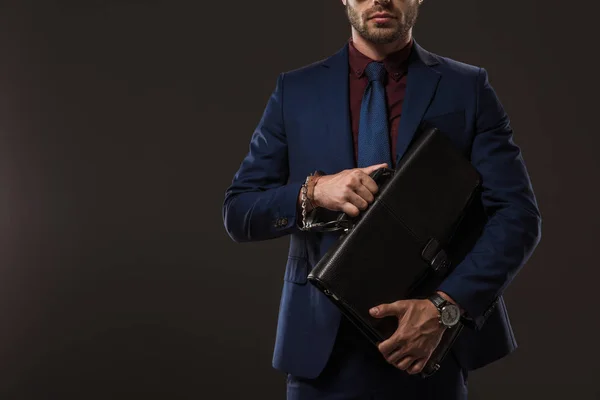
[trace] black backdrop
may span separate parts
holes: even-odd
[[[149,1],[2,1],[0,16],[0,317],[0,397],[8,399],[146,399],[241,398],[252,393],[263,399],[284,399],[284,378],[270,366],[288,238],[238,246],[227,237],[221,218],[223,194],[246,151],[278,73],[324,58],[339,49],[351,34],[340,1],[254,2]],[[506,300],[520,347],[515,354],[470,375],[470,386],[473,399],[591,399],[600,396],[595,384],[600,347],[596,343],[598,259],[597,245],[600,164],[596,155],[600,141],[594,124],[598,106],[595,52],[597,35],[587,32],[596,25],[593,2],[579,2],[567,9],[567,2],[454,0],[425,2],[415,35],[420,44],[434,52],[484,67],[512,119],[517,143],[522,147],[544,218],[543,238],[535,254],[506,292]]]

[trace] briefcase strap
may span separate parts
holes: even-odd
[[[314,232],[331,232],[350,229],[355,223],[344,213],[339,213],[335,219],[331,220],[324,220],[320,218],[320,214],[321,208],[315,208],[306,216],[305,225],[300,230]]]

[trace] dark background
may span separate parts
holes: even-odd
[[[74,1],[2,2],[0,6],[0,332],[0,398],[5,399],[143,399],[245,398],[251,394],[264,399],[284,399],[284,376],[270,367],[288,238],[242,245],[231,242],[222,225],[221,208],[224,192],[241,162],[279,72],[300,67],[336,52],[351,35],[340,0],[228,2],[116,1]],[[598,111],[597,36],[587,32],[597,25],[593,2],[504,1],[496,2],[474,0],[426,1],[414,35],[427,50],[487,68],[490,79],[512,119],[517,143],[522,147],[544,218],[542,242],[505,295],[520,349],[514,354],[470,375],[472,399],[600,399],[596,381],[598,373],[597,282],[600,277],[597,244],[600,165],[596,154],[600,141],[595,123]]]

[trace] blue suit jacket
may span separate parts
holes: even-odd
[[[300,217],[296,210],[298,194],[307,175],[318,169],[330,175],[355,166],[348,103],[348,43],[333,56],[299,69],[280,74],[261,119],[251,138],[250,148],[225,195],[223,217],[227,233],[236,242],[258,241],[290,235],[289,254],[286,265],[273,361],[274,367],[297,376],[312,378],[319,375],[327,361],[335,339],[341,315],[334,305],[307,281],[307,274],[339,236],[334,233],[318,234],[299,231]],[[453,349],[460,363],[467,369],[479,368],[512,352],[516,344],[502,297],[503,291],[529,257],[540,239],[541,219],[529,178],[519,148],[514,142],[509,120],[488,80],[486,70],[431,54],[415,43],[410,59],[406,95],[398,133],[397,160],[403,155],[421,124],[427,121],[441,129],[469,159],[481,174],[483,182],[481,201],[488,217],[485,227],[474,246],[439,288],[458,302],[477,323],[475,328],[465,329]]]

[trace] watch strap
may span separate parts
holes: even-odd
[[[435,306],[438,310],[439,311],[441,312],[442,307],[448,303],[448,301],[442,297],[442,296],[437,293],[435,293],[428,297],[428,298]]]

